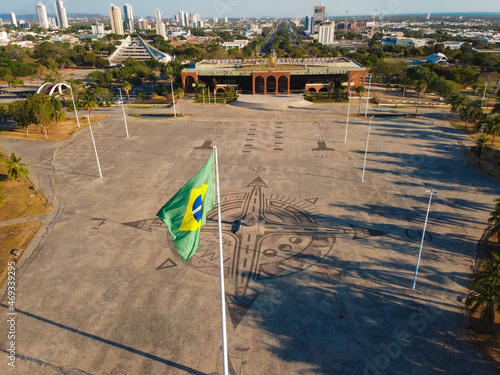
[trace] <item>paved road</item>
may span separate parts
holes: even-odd
[[[461,331],[463,300],[467,293],[468,278],[477,243],[500,189],[500,184],[466,164],[461,150],[472,142],[447,124],[442,114],[432,110],[420,119],[373,120],[364,184],[361,177],[367,134],[367,120],[351,118],[347,140],[344,144],[346,105],[316,105],[301,109],[251,110],[229,106],[202,106],[183,99],[181,111],[193,115],[175,120],[128,118],[130,139],[126,139],[120,108],[105,109],[111,115],[94,128],[104,178],[99,178],[88,129],[63,142],[49,143],[1,138],[3,149],[21,156],[31,167],[32,178],[56,208],[45,217],[43,227],[21,260],[17,274],[16,350],[19,356],[15,369],[8,368],[5,356],[0,363],[2,374],[213,374],[221,372],[219,297],[216,216],[212,211],[202,233],[199,251],[190,263],[183,264],[172,249],[165,226],[154,219],[157,211],[202,165],[215,145],[219,147],[229,349],[232,375],[261,374],[495,374],[465,339]],[[410,289],[427,205],[429,187],[439,191],[432,204],[416,290]],[[1,307],[0,348],[7,351],[7,309]],[[257,218],[256,226],[243,226],[233,234],[232,222],[251,213]]]

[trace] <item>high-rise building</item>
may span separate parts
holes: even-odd
[[[63,5],[63,1],[61,0],[57,0],[55,3],[56,16],[57,20],[57,25],[61,28],[67,28],[69,27],[65,8]]]
[[[147,30],[151,29],[151,28],[150,24],[149,24],[147,19],[141,18],[139,18],[138,21],[138,28],[142,30]]]
[[[125,4],[123,8],[124,10],[124,29],[125,29],[130,32],[134,32],[134,21],[132,9],[132,6],[126,3]]]
[[[194,25],[192,26],[197,27],[200,20],[200,15],[198,14],[191,14],[191,18],[190,16],[191,21],[191,25]]]
[[[324,45],[329,45],[333,44],[334,40],[334,36],[335,24],[334,22],[325,22],[321,24],[320,23],[318,34],[319,32],[318,42]]]
[[[166,30],[164,22],[162,20],[160,11],[158,8],[155,10],[156,18],[156,32],[157,34],[162,36],[165,40],[167,37]]]
[[[91,24],[92,34],[97,35],[101,35],[105,34],[105,28],[104,24],[96,22],[96,24],[92,25]]]
[[[325,14],[325,7],[322,5],[318,5],[320,6],[315,6],[314,10],[313,21],[313,33],[315,34],[319,32],[319,28],[320,24],[324,22]]]
[[[40,4],[37,4],[36,9],[38,19],[40,27],[46,29],[50,28],[49,27],[49,24],[47,14],[45,5],[41,4],[43,3],[38,3]]]
[[[179,20],[179,24],[183,27],[187,26],[186,25],[185,11],[184,13],[184,11],[180,11],[178,12]]]
[[[16,27],[17,28],[18,26],[16,17],[15,13],[11,12],[10,13],[11,23],[12,27]]]
[[[58,28],[57,20],[56,17],[48,17],[49,28],[54,29]]]
[[[427,13],[426,19],[429,20],[431,16],[431,13]]]
[[[109,9],[110,17],[112,32],[113,33],[120,35],[124,35],[122,18],[120,8],[111,4]]]

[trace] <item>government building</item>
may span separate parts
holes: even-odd
[[[197,81],[202,81],[208,86],[212,86],[215,78],[216,84],[216,91],[225,91],[228,85],[244,94],[258,94],[269,95],[298,93],[300,92],[321,93],[329,91],[331,83],[343,86],[348,91],[361,85],[365,87],[366,73],[366,68],[354,61],[346,58],[306,58],[300,59],[272,57],[268,59],[259,59],[203,60],[183,69],[181,74],[183,88],[186,93],[193,92]]]

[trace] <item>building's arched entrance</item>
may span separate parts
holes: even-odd
[[[320,94],[323,94],[328,93],[328,89],[326,87],[322,87],[319,91]]]
[[[273,76],[269,76],[267,79],[267,93],[275,93],[276,91],[276,78]]]
[[[189,76],[188,75],[185,79],[185,92],[188,93],[193,92],[194,90],[195,79],[193,77]]]
[[[278,80],[278,92],[281,93],[288,93],[288,78],[285,76],[280,76]]]
[[[259,76],[255,78],[255,92],[261,94],[259,93],[264,94],[265,88],[265,82],[263,77],[261,76]]]

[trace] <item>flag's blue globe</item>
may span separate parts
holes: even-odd
[[[193,212],[193,216],[197,222],[200,222],[201,218],[202,197],[201,193],[195,200],[193,203],[192,208]]]

